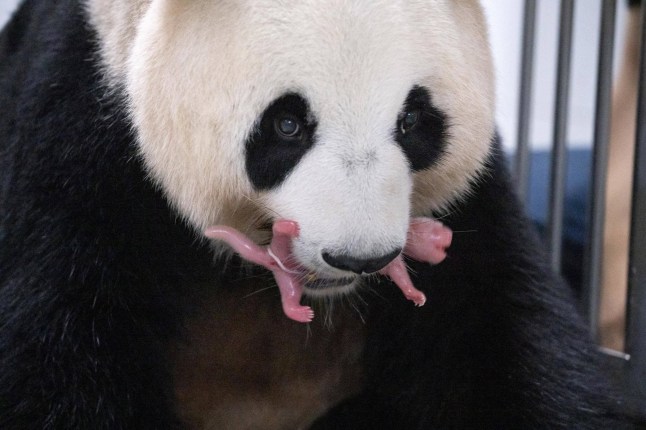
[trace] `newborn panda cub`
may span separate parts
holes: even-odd
[[[331,286],[354,285],[356,278],[342,278],[337,281],[319,281],[316,275],[297,265],[291,255],[291,239],[298,237],[298,226],[296,222],[280,220],[273,225],[271,245],[266,250],[259,247],[249,239],[236,230],[223,226],[210,227],[205,233],[209,237],[226,241],[243,257],[274,272],[274,276],[281,293],[283,310],[286,316],[300,322],[310,322],[314,315],[310,307],[300,305],[303,289],[301,278],[306,284],[314,287],[314,295],[323,284],[323,293],[327,293]],[[426,301],[425,295],[414,287],[407,273],[401,254],[401,249],[385,256],[374,259],[353,259],[349,257],[322,257],[333,266],[359,274],[377,272],[384,274],[394,280],[407,299],[411,300],[418,306],[422,306]],[[452,233],[439,223],[419,217],[411,223],[404,253],[417,259],[431,263],[439,263],[446,257],[444,249],[450,244]]]

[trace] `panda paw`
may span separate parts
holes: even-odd
[[[416,307],[420,307],[424,305],[426,302],[426,298],[425,294],[420,291],[415,289],[415,290],[408,291],[404,292],[404,294],[406,298],[414,303]]]
[[[302,306],[293,306],[283,307],[284,312],[287,317],[295,321],[303,323],[307,323],[312,321],[314,317],[314,311],[310,307],[306,306]]]

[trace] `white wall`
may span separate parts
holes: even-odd
[[[9,18],[12,12],[17,6],[18,0],[0,0],[0,27],[4,25],[4,24]]]
[[[511,149],[515,143],[517,130],[516,126],[518,105],[521,34],[524,0],[482,0],[490,25],[490,34],[497,75],[497,106],[498,124],[507,149]],[[576,2],[573,42],[572,73],[570,92],[570,108],[568,126],[568,140],[572,146],[589,146],[593,135],[594,104],[596,89],[596,72],[601,0],[585,0]],[[530,130],[530,142],[534,147],[543,149],[551,147],[555,95],[559,14],[559,1],[555,0],[538,1],[537,18],[532,112]],[[617,41],[621,43],[625,18],[625,2],[618,2]],[[622,52],[618,45],[614,54]]]

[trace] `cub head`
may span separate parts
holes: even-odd
[[[199,231],[216,223],[235,227],[261,243],[267,241],[271,222],[281,218],[296,221],[301,231],[291,246],[298,263],[337,288],[358,273],[374,271],[398,254],[404,245],[410,218],[442,209],[465,194],[482,169],[494,134],[492,69],[484,19],[479,4],[472,0],[287,2],[274,0],[187,1],[183,0],[89,0],[88,11],[99,34],[106,73],[111,84],[125,89],[141,155],[151,175],[180,214]]]

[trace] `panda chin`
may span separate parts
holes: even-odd
[[[361,283],[363,279],[359,276],[353,276],[355,277],[337,278],[322,278],[306,279],[303,285],[303,291],[305,295],[318,298],[342,296],[352,293]]]

